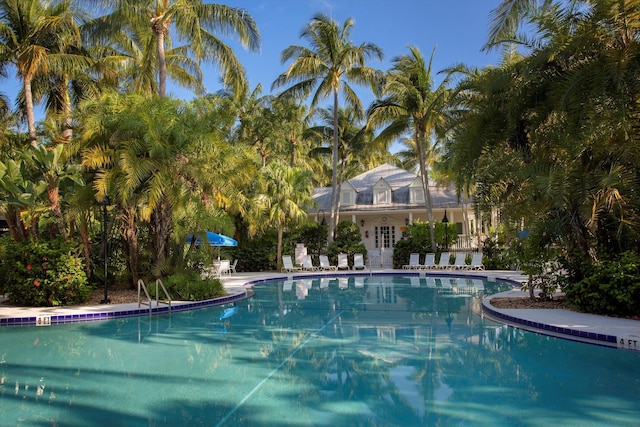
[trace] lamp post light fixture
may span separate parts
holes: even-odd
[[[443,216],[442,222],[445,226],[445,251],[449,250],[448,249],[448,223],[449,221],[447,217],[446,208],[444,212],[444,218]]]
[[[104,264],[104,298],[100,302],[100,304],[110,304],[110,299],[108,298],[107,283],[108,268],[107,237],[107,207],[109,204],[109,198],[106,196],[98,203],[103,209],[102,239],[103,248]]]

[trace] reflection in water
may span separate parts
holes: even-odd
[[[639,414],[636,396],[640,393],[640,370],[636,354],[544,337],[489,322],[474,314],[483,295],[496,292],[501,284],[465,278],[360,276],[336,278],[319,278],[269,283],[257,287],[255,296],[234,306],[202,310],[165,317],[141,318],[44,328],[4,328],[0,333],[0,424],[121,425],[244,425],[249,426],[300,425],[326,426],[382,425],[414,426],[437,425],[634,425]]]

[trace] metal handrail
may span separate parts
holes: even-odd
[[[169,306],[169,312],[171,312],[171,305],[172,301],[170,296],[164,285],[160,279],[156,279],[156,309],[161,302]],[[152,306],[153,300],[150,296],[148,292],[147,287],[142,279],[139,279],[138,284],[138,307],[144,304],[149,306],[149,313],[152,314]],[[159,295],[159,287],[161,287],[165,295],[166,301],[160,301],[158,297]],[[141,290],[143,291],[146,297],[146,301],[141,301]]]

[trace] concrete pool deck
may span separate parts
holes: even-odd
[[[488,300],[497,296],[511,297],[526,296],[527,294],[516,287],[525,279],[518,271],[437,271],[428,273],[472,276],[492,280],[508,281],[517,286],[512,290],[485,298],[482,303],[484,316],[497,322],[538,333],[593,344],[640,352],[640,321],[587,314],[560,309],[501,309],[493,307]],[[0,326],[47,326],[53,324],[83,322],[141,315],[167,313],[169,309],[168,305],[151,306],[130,303],[128,304],[106,304],[91,306],[47,307],[37,308],[0,305]],[[221,299],[198,302],[172,301],[171,311],[175,312],[230,303],[246,297],[248,288],[267,280],[335,275],[353,275],[408,274],[424,276],[426,272],[386,269],[373,269],[365,271],[309,272],[283,273],[275,272],[249,273],[236,273],[222,278],[222,282],[229,295]]]

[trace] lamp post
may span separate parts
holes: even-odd
[[[102,201],[97,203],[102,206],[103,210],[102,238],[103,249],[104,265],[104,298],[100,302],[100,304],[110,304],[110,300],[107,293],[107,283],[108,265],[107,242],[107,207],[109,203],[109,200],[107,196],[105,196]]]
[[[317,219],[319,219],[319,215],[321,211],[322,213],[322,221],[319,225],[318,230],[318,257],[320,256],[321,248],[321,228],[319,227],[324,227],[326,224],[325,216],[325,212],[323,209],[319,209],[321,210],[318,210]]]
[[[446,208],[444,212],[444,218],[443,216],[442,222],[445,226],[445,251],[449,250],[448,249],[448,223],[449,221],[447,217]]]

